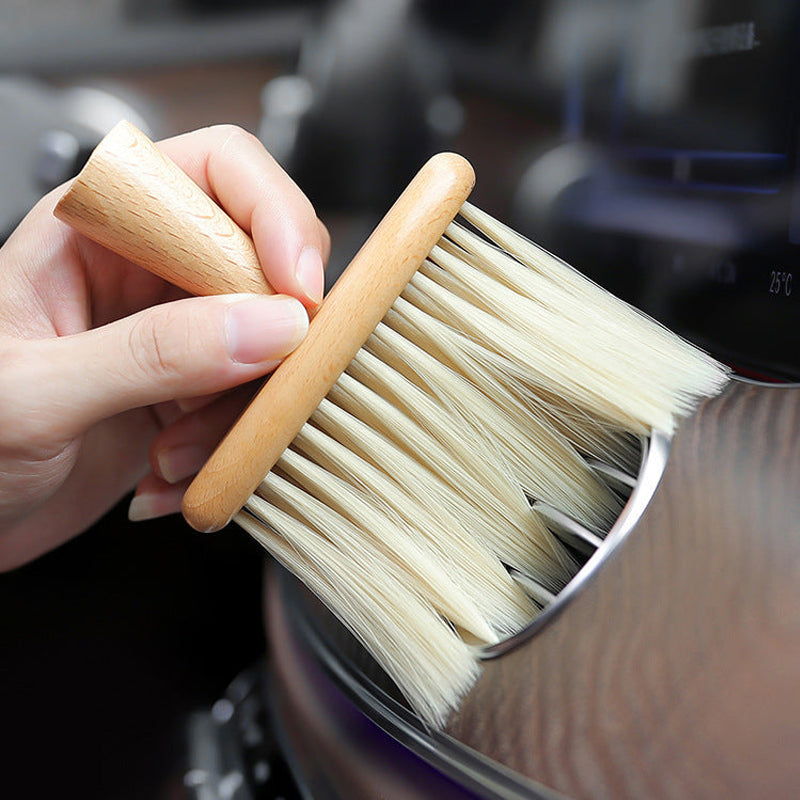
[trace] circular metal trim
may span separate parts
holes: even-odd
[[[636,526],[655,493],[665,470],[671,447],[672,438],[655,430],[648,439],[644,440],[641,464],[635,487],[625,506],[608,534],[597,549],[550,605],[544,608],[524,629],[496,644],[477,649],[478,657],[484,660],[496,658],[505,654],[532,638],[553,622],[584,589],[597,574],[601,567]]]

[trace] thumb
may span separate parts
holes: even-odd
[[[298,300],[284,295],[227,295],[214,297],[190,298],[156,306],[96,329],[66,337],[41,341],[45,363],[49,365],[46,394],[64,410],[63,423],[75,433],[86,429],[96,422],[127,410],[168,400],[199,396],[221,391],[265,375],[299,344],[307,331],[308,319],[305,309]]]

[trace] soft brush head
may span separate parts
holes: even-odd
[[[468,204],[461,211],[471,228],[454,222],[377,328],[237,519],[257,539],[316,593],[374,656],[427,725],[441,727],[480,674],[476,645],[489,644],[517,631],[535,616],[543,599],[558,593],[580,567],[531,504],[534,499],[559,511],[602,537],[620,512],[621,501],[586,462],[587,456],[619,464],[632,463],[631,442],[655,428],[669,433],[703,396],[718,393],[728,379],[724,367],[637,311],[618,300],[557,259]]]

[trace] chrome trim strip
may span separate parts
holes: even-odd
[[[636,526],[655,493],[665,470],[671,446],[671,437],[655,430],[643,444],[642,462],[635,488],[617,520],[599,547],[556,598],[554,602],[548,606],[525,627],[516,634],[494,645],[476,648],[477,656],[484,661],[502,656],[530,639],[555,620],[573,599],[579,595],[598,572],[603,564]]]

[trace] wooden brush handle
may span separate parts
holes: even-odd
[[[183,514],[197,530],[216,530],[224,526],[243,505],[305,423],[405,287],[469,195],[475,178],[469,163],[455,154],[438,154],[425,165],[382,220],[323,301],[302,343],[278,368],[200,472],[184,496]]]
[[[468,162],[458,155],[443,152],[425,164],[360,250],[321,305],[302,344],[276,370],[194,480],[183,498],[183,513],[189,524],[200,531],[220,530],[238,512],[299,431],[394,302],[465,201],[474,185],[474,173]],[[123,123],[105,138],[57,208],[57,215],[81,232],[187,290],[201,294],[235,291],[269,291],[249,239],[176,167],[165,159],[140,131]]]
[[[164,156],[144,134],[128,122],[120,122],[102,141],[55,209],[56,216],[90,238],[192,294],[203,295],[245,292],[274,293],[264,276],[251,239],[176,165]]]

